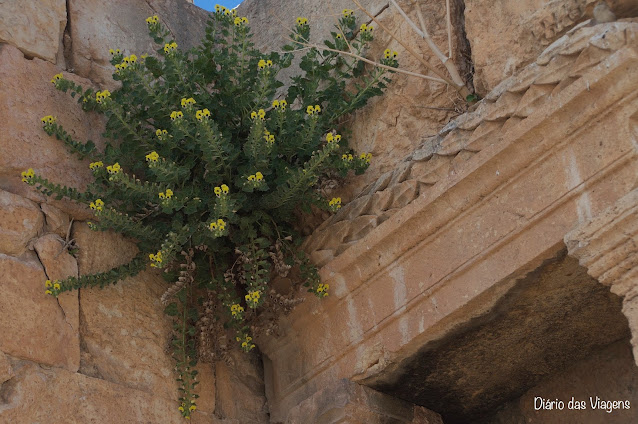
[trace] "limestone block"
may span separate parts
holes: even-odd
[[[0,43],[5,42],[17,47],[28,57],[38,57],[53,63],[56,63],[58,53],[60,49],[60,43],[67,21],[65,0],[53,0],[23,1],[9,0],[0,2]]]
[[[18,258],[0,254],[0,289],[3,294],[0,300],[0,350],[13,356],[30,360],[43,364],[61,367],[76,371],[79,365],[79,341],[77,329],[77,319],[78,309],[76,293],[66,295],[66,303],[44,293],[44,283],[47,278],[41,263],[33,252],[27,252]]]
[[[63,143],[48,135],[43,131],[40,119],[46,115],[56,115],[59,123],[63,125],[73,138],[79,141],[93,140],[99,147],[103,145],[100,134],[104,130],[103,119],[96,114],[83,112],[77,102],[68,95],[57,91],[50,82],[53,75],[59,73],[59,69],[50,63],[39,59],[27,60],[17,48],[5,44],[0,47],[0,120],[3,124],[0,134],[0,189],[6,190],[38,202],[47,202],[76,217],[89,217],[88,208],[82,207],[68,201],[56,201],[45,197],[21,181],[21,172],[32,167],[37,174],[47,178],[54,182],[82,189],[92,178],[88,165],[89,161],[78,161],[70,155]],[[89,86],[90,82],[64,72],[65,77],[85,86]]]
[[[61,280],[70,277],[78,277],[78,265],[76,259],[66,250],[64,240],[59,236],[55,234],[48,234],[37,239],[34,244],[34,247],[39,259],[44,266],[45,272],[50,279],[56,279]]]
[[[132,389],[121,385],[56,368],[47,369],[33,363],[23,362],[14,367],[15,376],[3,386],[3,405],[0,409],[0,421],[6,423],[24,424],[37,422],[42,423],[87,424],[144,423],[182,424],[184,420],[177,409],[175,401],[171,398],[162,398],[146,392]],[[196,413],[192,421],[196,423],[211,422],[204,413]]]
[[[70,223],[70,218],[68,214],[53,206],[45,203],[40,206],[45,215],[45,232],[49,232],[54,233],[62,237],[66,238]]]
[[[106,2],[99,0],[69,0],[70,31],[72,39],[70,61],[75,73],[104,87],[113,88],[117,86],[111,78],[114,70],[110,62],[109,48],[120,49],[127,54],[133,53],[139,56],[144,53],[153,54],[158,48],[149,36],[145,18],[157,14],[161,21],[170,31],[181,49],[187,50],[200,42],[203,38],[208,12],[186,2],[169,0],[115,0]]]
[[[238,420],[237,423],[269,423],[268,412],[268,407],[266,403],[263,370],[260,359],[255,353],[246,354],[240,351],[230,352],[233,364],[229,365],[223,362],[219,362],[215,365],[216,387],[216,415],[223,419]]]
[[[22,197],[5,191],[0,189],[0,253],[17,256],[25,251],[28,241],[37,236],[42,231],[44,223],[44,217],[38,205],[33,202]]]
[[[137,248],[135,244],[121,235],[112,231],[92,231],[85,222],[78,222],[73,224],[72,237],[79,248],[77,253],[79,270],[81,275],[107,271],[115,267],[128,263],[137,254]]]

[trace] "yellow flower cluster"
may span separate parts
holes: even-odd
[[[183,401],[181,405],[181,406],[177,407],[180,412],[184,413],[186,404]],[[191,405],[188,409],[189,412],[192,412],[196,410],[197,409],[195,404],[191,404]],[[190,419],[189,415],[185,417],[188,419]],[[190,403],[194,403],[193,399]]]
[[[354,159],[352,154],[343,154],[342,156],[342,160],[346,162],[352,162],[353,160]]]
[[[59,284],[59,280],[53,280],[55,281],[50,280],[46,280],[45,285],[46,291],[45,289],[45,294],[53,295],[53,291],[59,292],[60,288],[61,290],[61,285]]]
[[[35,176],[34,171],[32,168],[29,168],[28,170],[21,173],[22,182],[29,183],[30,183],[32,178]]]
[[[396,59],[398,56],[398,52],[394,51],[389,50],[391,49],[386,49],[384,52],[384,58],[387,59]]]
[[[196,102],[192,97],[190,98],[182,98],[181,101],[181,106],[182,108],[186,108],[190,107],[196,103]]]
[[[54,85],[59,81],[63,79],[63,74],[61,73],[57,74],[56,74],[51,81]]]
[[[263,181],[263,174],[260,172],[255,172],[257,173],[248,176],[247,179],[250,182],[256,183],[258,184]]]
[[[166,189],[166,191],[164,192],[160,192],[158,195],[160,199],[165,200],[165,199],[167,200],[172,198],[174,193],[173,192],[171,189]]]
[[[51,125],[55,123],[57,119],[56,117],[49,115],[42,118],[41,117],[41,121],[45,126],[47,125]]]
[[[146,23],[150,26],[156,25],[159,23],[159,19],[157,15],[155,15],[150,17],[149,17],[146,19]]]
[[[99,104],[101,104],[109,99],[111,94],[109,90],[104,90],[102,91],[98,91],[96,94],[96,102]]]
[[[364,161],[368,164],[370,163],[372,156],[372,154],[370,153],[362,153],[359,158],[360,160]]]
[[[227,195],[229,192],[229,187],[225,184],[220,185],[222,186],[218,186],[214,188],[214,192],[217,197],[221,197],[222,194]]]
[[[244,25],[247,25],[249,21],[248,20],[246,17],[236,17],[234,20],[234,25],[238,27],[240,27]]]
[[[96,199],[95,201],[90,203],[90,208],[93,210],[98,211],[102,211],[104,206],[104,202],[100,199]]]
[[[272,107],[276,109],[284,112],[287,106],[287,101],[285,100],[274,100],[272,103]]]
[[[334,198],[329,201],[329,206],[332,211],[335,212],[339,209],[340,209],[342,205],[341,206],[342,201],[340,197],[336,197],[338,198]]]
[[[251,343],[253,339],[250,336],[246,335],[243,338],[243,342],[241,337],[236,337],[236,341],[241,342],[241,346],[244,351],[247,352],[254,348],[256,344]]]
[[[296,20],[297,26],[301,26],[308,25],[308,19],[304,17],[298,17]]]
[[[235,16],[236,14],[236,10],[234,9],[230,9],[230,10],[225,7],[218,4],[217,5],[216,3],[215,8],[216,13],[222,13],[226,16]]]
[[[354,16],[354,11],[350,9],[343,9],[342,12],[343,17],[345,18],[349,18],[353,16]]]
[[[216,237],[220,237],[224,235],[226,228],[226,222],[222,219],[221,218],[210,223],[209,226],[210,231],[212,231],[214,236]]]
[[[327,284],[325,284],[321,283],[323,284],[319,284],[316,290],[317,295],[321,296],[319,297],[324,297],[328,296],[329,285]]]
[[[107,170],[109,174],[119,174],[117,173],[121,172],[121,167],[118,162],[110,166],[107,166]]]
[[[164,50],[165,54],[170,54],[176,51],[178,46],[176,42],[171,42],[173,43],[166,43],[164,47]]]
[[[259,302],[261,296],[261,292],[258,290],[252,290],[254,291],[250,291],[245,295],[245,299],[249,307],[254,308],[256,308]]]
[[[119,55],[121,54],[121,50],[119,49],[109,49],[109,52],[111,56]]]
[[[269,145],[273,145],[275,141],[275,136],[272,134],[267,130],[265,130],[265,133],[264,138]]]
[[[93,171],[99,170],[98,169],[103,167],[103,163],[102,161],[98,161],[96,162],[92,162],[89,166],[89,168]]]
[[[269,68],[273,66],[273,64],[272,60],[267,60],[261,59],[258,63],[258,69],[260,70],[264,70],[265,68]]]
[[[265,118],[265,114],[266,116],[264,109],[259,109],[259,111],[255,112],[256,111],[251,112],[251,116],[250,114],[252,120],[256,120],[257,118],[264,122]]]
[[[123,58],[123,61],[122,59],[123,64],[132,65],[136,63],[137,61],[137,56],[133,54],[130,54],[132,55]]]
[[[167,130],[156,129],[156,136],[157,136],[159,140],[163,140],[166,138],[167,138],[168,133]]]
[[[170,119],[173,121],[183,118],[183,112],[179,111],[172,111],[170,115]]]
[[[340,134],[336,134],[328,133],[326,136],[326,141],[329,143],[339,143],[341,140],[341,136]]]
[[[151,267],[161,267],[163,260],[162,255],[162,251],[159,251],[155,254],[149,254],[149,258],[151,261]]]
[[[159,159],[159,154],[155,151],[152,152],[146,155],[146,161],[150,163],[157,163]]]
[[[211,115],[210,111],[206,108],[205,109],[196,111],[196,118],[199,122],[203,122],[205,119],[209,119]]]
[[[243,312],[244,312],[244,308],[241,305],[237,304],[233,304],[231,307],[231,313],[234,319],[235,318],[240,317]]]
[[[311,105],[309,105],[306,110],[306,113],[311,116],[318,114],[321,112],[321,108],[320,105],[315,105],[314,107]]]
[[[372,32],[374,28],[372,25],[368,25],[364,23],[360,26],[360,31],[366,33],[370,33]]]

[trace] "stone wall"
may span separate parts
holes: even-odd
[[[172,326],[159,300],[167,286],[160,274],[149,270],[106,289],[83,289],[54,298],[44,293],[44,281],[104,271],[129,260],[135,253],[135,245],[112,233],[92,233],[84,221],[93,215],[86,209],[70,202],[47,199],[20,181],[20,173],[30,167],[52,181],[83,189],[91,177],[87,162],[72,159],[62,142],[44,134],[39,118],[53,113],[76,140],[92,140],[102,148],[103,118],[95,113],[84,113],[73,98],[54,89],[50,81],[57,72],[80,84],[102,89],[117,87],[111,78],[108,48],[118,48],[138,55],[155,49],[148,39],[145,18],[158,13],[184,49],[194,45],[202,36],[208,13],[181,0],[94,1],[90,0],[0,1],[0,224],[0,368],[0,422],[15,423],[183,423],[177,408],[177,388],[169,348]],[[261,362],[258,355],[232,355],[233,364],[200,364],[198,412],[191,421],[198,423],[268,423]],[[80,248],[74,256],[64,246],[71,239]]]

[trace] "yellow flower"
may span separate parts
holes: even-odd
[[[158,23],[159,21],[159,19],[157,15],[153,15],[155,16],[148,17],[146,20],[146,22],[150,27],[150,25],[154,25]]]
[[[306,111],[308,115],[313,115],[314,113],[314,107],[310,105],[308,106]]]
[[[296,20],[297,25],[300,26],[307,25],[308,23],[308,19],[303,17],[298,17]]]
[[[196,410],[196,406],[195,405],[191,405],[189,408],[189,411],[193,411]]]
[[[222,184],[221,187],[221,189],[224,194],[228,194],[229,192],[229,188],[226,184]]]
[[[360,27],[360,31],[364,32],[367,31],[367,24],[363,23]]]
[[[184,408],[181,406],[179,406],[178,409],[180,412],[184,412]]]
[[[109,174],[116,174],[120,172],[121,171],[121,167],[118,162],[110,166],[107,166],[107,170]]]
[[[182,108],[185,108],[194,105],[196,102],[192,97],[190,98],[182,98],[181,100],[181,104]]]
[[[166,198],[168,199],[172,198],[173,194],[173,191],[170,189],[166,189]]]
[[[129,57],[129,60],[131,64],[135,64],[137,61],[137,56],[135,54],[131,54]]]
[[[54,85],[55,84],[62,79],[63,79],[63,74],[61,73],[57,74],[56,74],[51,81]]]
[[[217,229],[217,225],[216,222],[211,222],[209,225],[209,229],[214,231],[215,230]]]
[[[58,284],[57,282],[53,284],[54,291],[55,290],[60,290],[61,287],[59,283]]]
[[[113,49],[109,49],[109,54],[112,56],[116,55],[115,54],[115,50]]]
[[[149,257],[152,263],[151,262],[151,267],[160,267],[163,261],[162,255],[162,251],[159,251],[155,254],[149,254]]]
[[[329,204],[330,209],[334,212],[341,208],[341,199],[342,198],[338,197],[330,200],[328,204]]]
[[[332,143],[334,140],[334,135],[332,133],[328,133],[326,136],[326,140],[328,143]]]
[[[164,192],[160,192],[158,195],[159,198],[161,199],[165,199],[166,197]]]
[[[51,125],[55,123],[57,119],[56,117],[49,115],[46,116],[42,118],[41,119],[42,123],[46,125]]]
[[[167,54],[173,53],[176,49],[177,51],[177,43],[173,42],[174,43],[166,43],[164,47],[164,52]]]
[[[28,183],[34,176],[34,170],[31,168],[30,167],[27,171],[23,171],[21,174],[22,180],[23,182]]]
[[[342,35],[339,33],[340,34],[336,34],[336,38],[338,39],[342,39]]]
[[[262,181],[263,179],[263,174],[260,172],[256,172],[255,176],[255,180],[258,181]]]
[[[285,100],[281,100],[280,103],[280,107],[282,111],[285,110],[287,105],[287,101]]]
[[[344,18],[348,18],[354,15],[354,11],[350,9],[343,9],[342,14]]]
[[[103,163],[102,161],[98,161],[90,164],[89,167],[91,170],[95,171],[98,169],[103,167]]]
[[[111,93],[107,90],[102,90],[104,91],[98,91],[96,94],[96,101],[101,104],[104,101],[110,98]]]
[[[100,199],[96,199],[95,201],[90,203],[90,207],[92,210],[101,211],[103,210],[104,202]]]
[[[255,175],[251,175],[247,177],[248,181],[252,181],[251,182],[255,181]]]
[[[45,290],[45,294],[47,294],[52,295],[52,291],[50,290]]]
[[[215,187],[214,190],[215,195],[220,198],[222,191],[220,187]]]
[[[159,154],[156,152],[154,151],[146,155],[146,158],[147,162],[152,163],[157,163],[159,158]]]
[[[387,59],[389,59],[391,56],[392,55],[391,50],[387,49],[384,52],[384,57]]]
[[[224,220],[222,219],[218,219],[217,222],[217,227],[221,230],[219,231],[224,231],[226,224]]]
[[[265,118],[265,113],[264,109],[260,109],[257,114],[259,118],[263,121]]]
[[[49,288],[52,287],[52,283],[51,280],[46,280],[45,285],[45,287]]]
[[[172,111],[170,115],[171,120],[175,121],[175,120],[183,118],[183,113],[180,111]]]
[[[280,104],[279,100],[274,100],[272,103],[272,107],[275,108],[279,108]]]
[[[258,69],[263,70],[266,66],[266,61],[262,59],[260,61],[259,59],[258,65]]]

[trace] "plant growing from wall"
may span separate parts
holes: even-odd
[[[203,44],[189,52],[182,51],[156,16],[147,19],[150,35],[159,46],[156,56],[125,54],[119,50],[111,50],[114,78],[123,85],[116,91],[86,89],[58,74],[51,80],[57,89],[74,95],[85,111],[94,111],[106,116],[106,148],[100,152],[92,142],[78,142],[51,116],[42,117],[44,131],[60,139],[79,159],[90,158],[94,179],[84,191],[59,185],[29,170],[22,174],[23,181],[47,195],[70,199],[90,207],[96,219],[88,225],[95,231],[115,230],[136,241],[140,253],[128,263],[106,272],[46,282],[45,293],[55,296],[69,290],[113,284],[150,267],[161,269],[169,285],[161,299],[174,322],[173,352],[180,389],[178,409],[188,419],[196,408],[197,360],[213,359],[216,348],[211,331],[223,332],[225,327],[234,329],[238,346],[247,352],[254,348],[254,333],[264,327],[259,320],[273,311],[289,312],[298,301],[275,292],[268,287],[273,276],[286,275],[295,264],[300,268],[299,282],[320,298],[328,295],[329,286],[320,281],[317,270],[297,248],[299,241],[290,222],[294,210],[312,205],[335,211],[342,207],[340,198],[322,199],[316,187],[327,172],[363,173],[370,163],[370,154],[353,152],[340,134],[342,118],[382,93],[397,62],[391,54],[381,59],[386,68],[367,71],[360,60],[346,60],[338,53],[317,48],[307,49],[300,62],[301,74],[294,78],[285,98],[275,98],[276,90],[284,84],[277,80],[278,71],[291,65],[293,52],[302,46],[294,41],[280,53],[263,54],[253,47],[247,19],[236,16],[235,12],[218,6],[208,23]],[[333,34],[326,44],[337,50],[354,46],[360,54],[373,39],[371,31],[357,33],[354,15],[345,12],[338,25],[347,31]],[[310,29],[307,19],[298,18],[290,39],[307,39]]]

